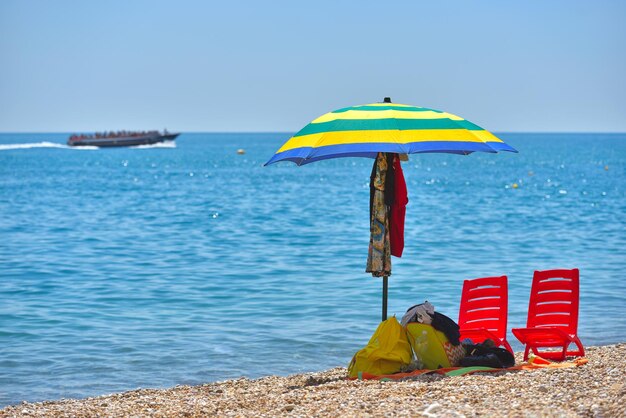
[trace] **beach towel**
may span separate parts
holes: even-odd
[[[391,260],[389,230],[388,206],[386,203],[386,196],[385,191],[389,189],[386,183],[389,169],[388,160],[385,153],[379,153],[377,158],[374,164],[371,182],[370,238],[366,268],[366,272],[370,273],[375,277],[391,276]]]
[[[395,179],[394,184],[394,203],[389,207],[390,215],[390,233],[391,255],[397,257],[401,257],[404,249],[404,231],[406,208],[408,201],[408,197],[406,184],[400,162],[400,157],[394,154],[393,163],[393,170]]]
[[[397,380],[419,376],[424,374],[433,373],[452,377],[482,372],[497,372],[523,370],[532,370],[548,368],[568,368],[584,366],[589,360],[583,357],[574,359],[570,362],[552,362],[537,356],[529,358],[528,362],[515,366],[507,368],[494,368],[477,366],[471,367],[457,367],[443,368],[435,370],[417,370],[407,373],[399,373],[383,375],[376,375],[364,372],[358,374],[356,378],[348,378],[352,380],[358,379],[361,380],[380,380],[384,381]]]

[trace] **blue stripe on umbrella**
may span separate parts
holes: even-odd
[[[299,165],[304,165],[313,162],[331,158],[344,157],[366,157],[375,158],[378,152],[385,152],[402,154],[421,153],[441,153],[468,154],[478,151],[493,153],[500,151],[518,152],[515,149],[504,143],[498,142],[487,142],[489,143],[458,141],[428,141],[426,142],[415,142],[406,144],[388,143],[369,143],[343,144],[320,147],[305,147],[288,150],[274,155],[265,165],[269,165],[281,161],[291,161]]]

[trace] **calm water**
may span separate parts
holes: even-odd
[[[64,148],[65,134],[1,134],[0,139],[0,406],[26,400],[87,396],[138,388],[194,384],[236,377],[314,371],[347,364],[354,352],[365,344],[380,320],[381,282],[364,274],[368,240],[369,176],[372,160],[352,158],[324,161],[299,168],[290,163],[261,167],[289,134],[181,134],[174,148],[76,150]],[[404,257],[395,260],[390,286],[389,313],[400,315],[411,305],[429,299],[438,310],[456,319],[463,279],[509,274],[509,339],[519,350],[510,328],[524,325],[533,270],[561,267],[581,269],[580,335],[586,346],[626,341],[626,192],[626,135],[580,135],[502,134],[521,153],[465,156],[438,154],[415,155],[403,166],[409,190]]]

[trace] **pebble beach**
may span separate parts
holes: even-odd
[[[12,405],[0,410],[0,417],[30,417],[34,416],[71,417],[134,417],[141,416],[164,417],[188,417],[205,416],[238,417],[308,416],[325,417],[348,416],[370,417],[389,416],[462,417],[485,416],[538,417],[626,417],[626,343],[586,348],[587,365],[571,368],[528,370],[478,374],[454,377],[435,375],[423,375],[400,381],[355,381],[346,379],[347,369],[340,367],[317,373],[298,374],[286,377],[271,376],[253,380],[243,378],[194,386],[178,386],[167,389],[142,389],[78,400],[70,399]],[[516,353],[516,361],[521,362],[521,353]]]

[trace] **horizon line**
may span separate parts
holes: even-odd
[[[540,130],[536,131],[531,130],[527,131],[504,131],[493,130],[489,131],[495,134],[626,134],[626,131],[562,131],[554,130],[544,131]],[[190,131],[180,130],[181,131],[173,130],[169,132],[184,134],[291,134],[299,131],[282,130],[270,131],[265,130],[257,131],[252,130],[232,131],[204,131],[194,130]],[[72,134],[83,131],[41,131],[38,130],[34,131],[0,131],[0,134]],[[100,132],[97,130],[95,131],[85,131],[83,132]]]

